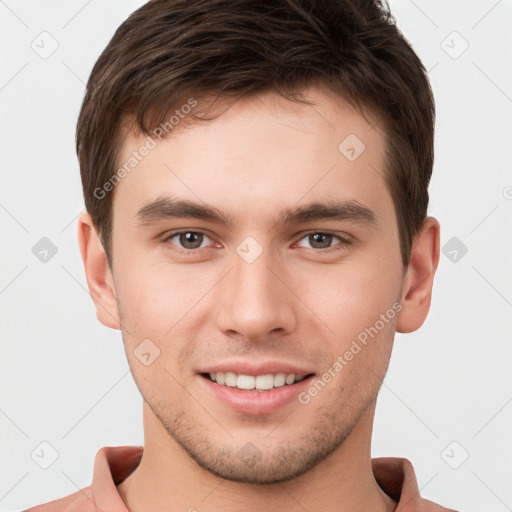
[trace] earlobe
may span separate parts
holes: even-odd
[[[110,270],[105,252],[89,213],[85,212],[80,215],[78,226],[78,240],[87,280],[89,291],[95,305],[97,317],[100,322],[106,326],[116,329],[120,329],[119,315],[118,311],[114,281]]]
[[[415,238],[413,242],[410,261],[402,289],[402,309],[398,317],[396,328],[397,332],[404,333],[412,332],[420,328],[427,316],[430,308],[434,276],[439,262],[440,250],[440,224],[434,217],[427,217],[421,231]]]

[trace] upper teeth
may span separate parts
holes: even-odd
[[[210,378],[219,384],[246,390],[256,389],[257,390],[268,390],[274,387],[280,387],[286,384],[289,385],[301,380],[307,375],[305,374],[288,374],[282,373],[254,376],[232,373],[234,372],[218,372],[214,373],[209,373]]]

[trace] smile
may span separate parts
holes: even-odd
[[[213,373],[207,373],[203,375],[220,385],[231,387],[235,387],[241,390],[249,390],[266,391],[271,389],[294,384],[306,378],[309,374],[280,373],[260,375],[255,376],[251,375],[239,374],[232,372],[215,372]]]
[[[204,372],[199,374],[205,393],[224,406],[238,413],[253,415],[261,415],[273,413],[286,406],[290,407],[294,404],[299,405],[298,395],[306,389],[314,377],[315,373],[303,374],[287,373],[281,372],[273,374],[250,375],[231,372]]]

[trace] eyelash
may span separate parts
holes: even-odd
[[[294,244],[311,235],[318,234],[332,236],[339,239],[341,243],[326,249],[317,249],[311,248],[310,251],[325,253],[329,253],[337,251],[343,250],[353,242],[333,232],[327,231],[312,231],[302,235]],[[201,234],[211,239],[211,237],[205,232],[198,230],[192,230],[179,230],[171,232],[163,241],[163,243],[170,244],[170,240],[171,240],[178,235],[185,233],[190,233]],[[194,249],[184,249],[178,248],[178,252],[185,254],[196,254],[208,248],[207,246],[202,248]]]

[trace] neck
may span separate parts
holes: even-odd
[[[214,475],[198,465],[165,430],[148,405],[144,401],[144,426],[145,438],[143,455],[139,466],[116,488],[130,512],[167,512],[179,511],[200,512],[204,510],[230,512],[242,509],[247,512],[267,511],[316,512],[332,510],[344,511],[367,510],[378,512],[390,512],[395,510],[397,503],[384,493],[375,479],[371,467],[371,439],[375,402],[368,408],[350,434],[336,450],[307,472],[289,481],[270,485],[247,484],[225,480]]]

